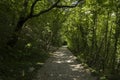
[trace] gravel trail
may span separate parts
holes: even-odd
[[[40,68],[40,71],[39,69],[34,79],[32,80],[97,80],[96,77],[91,76],[91,74],[89,70],[85,69],[84,69],[82,65],[77,63],[76,58],[66,47],[63,47],[59,48],[56,52],[52,53],[52,55],[46,62],[42,68]]]

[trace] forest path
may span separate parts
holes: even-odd
[[[32,80],[97,80],[96,78],[91,76],[90,71],[86,69],[84,69],[82,65],[77,63],[76,58],[66,47],[62,47],[60,48],[55,52],[50,54],[52,54],[52,55],[46,62],[42,68],[40,68],[40,71],[39,69],[34,79]]]

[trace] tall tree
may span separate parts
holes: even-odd
[[[77,3],[69,6],[70,5],[62,5],[58,4],[62,1],[60,0],[58,0],[55,2],[48,8],[44,10],[39,11],[38,13],[34,14],[35,12],[34,7],[35,9],[36,4],[41,1],[43,0],[34,0],[34,1],[30,7],[30,11],[26,16],[22,16],[26,14],[26,10],[28,6],[29,0],[24,0],[22,13],[21,14],[19,18],[16,26],[13,34],[11,38],[7,43],[7,45],[13,47],[15,45],[18,40],[19,35],[25,22],[34,17],[37,17],[45,13],[46,13],[55,8],[73,8],[77,6],[80,2],[84,2],[80,0],[77,1]]]

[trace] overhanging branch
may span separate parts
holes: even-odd
[[[25,22],[26,21],[31,18],[40,16],[42,14],[46,13],[55,8],[73,8],[77,6],[79,4],[85,3],[84,2],[84,0],[79,0],[75,3],[77,4],[71,5],[59,5],[59,4],[61,0],[57,0],[53,5],[50,5],[52,6],[47,9],[43,10],[36,14],[34,14],[34,8],[37,2],[42,0],[35,0],[31,7],[30,14],[25,18]]]
[[[78,0],[76,4],[72,5],[59,5],[60,1],[61,0],[59,0],[55,2],[52,6],[45,10],[40,11],[38,14],[35,14],[30,17],[36,17],[47,12],[48,12],[54,8],[73,8],[77,6],[79,4],[85,3],[84,2],[84,0]],[[33,12],[33,11],[32,10],[32,12]]]
[[[32,16],[32,17],[36,17],[44,13],[48,12],[57,6],[57,4],[61,1],[59,0],[58,1],[54,3],[51,7],[45,10],[40,11],[39,13]]]
[[[41,0],[35,0],[32,5],[30,10],[30,14],[28,15],[32,16],[34,12],[34,8],[37,2]]]

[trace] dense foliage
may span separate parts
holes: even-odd
[[[100,74],[100,76],[103,76],[111,80],[111,79],[115,80],[119,79],[120,73],[120,1],[118,0],[1,0],[0,3],[0,77],[4,80],[16,80],[20,78],[29,80],[26,77],[30,67],[36,67],[37,63],[42,63],[49,57],[48,53],[52,50],[53,46],[57,46],[55,47],[62,46],[66,41],[70,50],[77,56],[79,61],[88,64],[88,65],[96,70],[95,72]]]
[[[68,10],[70,11],[69,17],[68,15],[67,21],[64,24],[64,26],[63,31],[66,32],[64,37],[68,43],[69,48],[78,56],[80,62],[81,61],[87,63],[87,64],[95,69],[100,73],[105,76],[109,78],[113,78],[113,80],[117,80],[120,78],[118,77],[120,74],[120,1],[118,0],[106,0],[102,1],[98,0],[86,0],[86,3],[83,5],[79,7],[72,9]]]

